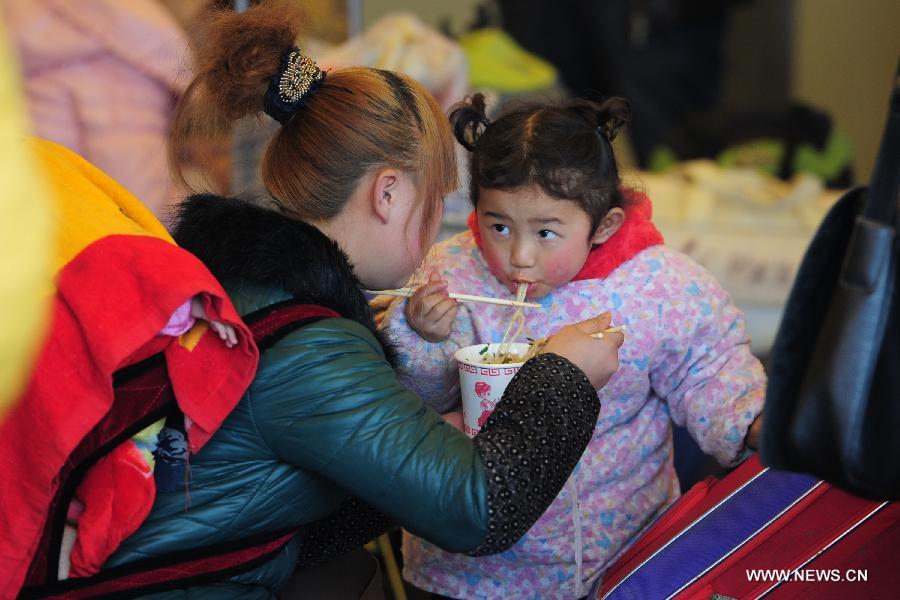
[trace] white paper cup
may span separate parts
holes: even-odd
[[[475,436],[488,418],[501,398],[508,384],[524,363],[494,364],[486,364],[482,362],[485,356],[495,353],[499,349],[500,343],[493,343],[488,345],[487,353],[482,354],[486,344],[481,344],[460,348],[454,355],[459,371],[465,433],[471,437]],[[524,354],[530,348],[528,343],[511,343],[508,352],[519,354]]]

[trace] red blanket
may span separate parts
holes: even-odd
[[[218,282],[196,257],[176,247],[164,230],[137,200],[91,165],[59,146],[40,141],[35,147],[54,190],[62,229],[59,233],[57,287],[52,302],[51,325],[24,394],[0,426],[0,598],[14,598],[23,583],[47,521],[47,508],[57,490],[60,469],[76,446],[108,411],[113,399],[112,376],[116,370],[163,351],[179,406],[193,424],[187,433],[193,453],[201,449],[239,400],[255,374],[258,353],[250,334]],[[125,451],[95,465],[79,490],[87,507],[77,535],[84,561],[100,564],[142,522],[153,503],[154,480],[142,471],[125,444]],[[201,295],[209,318],[232,324],[238,333],[239,345],[230,349],[201,322],[180,339],[157,335],[177,307],[195,295]]]

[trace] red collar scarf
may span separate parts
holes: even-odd
[[[619,266],[646,248],[664,243],[663,237],[651,221],[652,205],[646,194],[632,190],[624,190],[628,203],[624,209],[625,219],[618,231],[608,240],[591,250],[582,268],[572,281],[605,278]],[[477,221],[477,213],[473,210],[468,219],[468,226],[472,233],[480,250],[482,246]]]

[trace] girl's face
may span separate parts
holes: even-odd
[[[527,298],[538,299],[570,281],[580,271],[597,239],[591,229],[590,216],[574,201],[557,199],[544,193],[540,186],[530,186],[510,191],[480,188],[477,212],[483,255],[493,274],[514,293],[521,282],[529,283]]]

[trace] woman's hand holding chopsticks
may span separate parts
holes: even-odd
[[[544,353],[551,352],[564,357],[583,370],[591,382],[598,390],[606,384],[618,368],[618,350],[625,338],[621,330],[611,332],[611,313],[605,313],[597,317],[564,327],[548,339],[540,352]],[[603,333],[602,338],[596,335]]]

